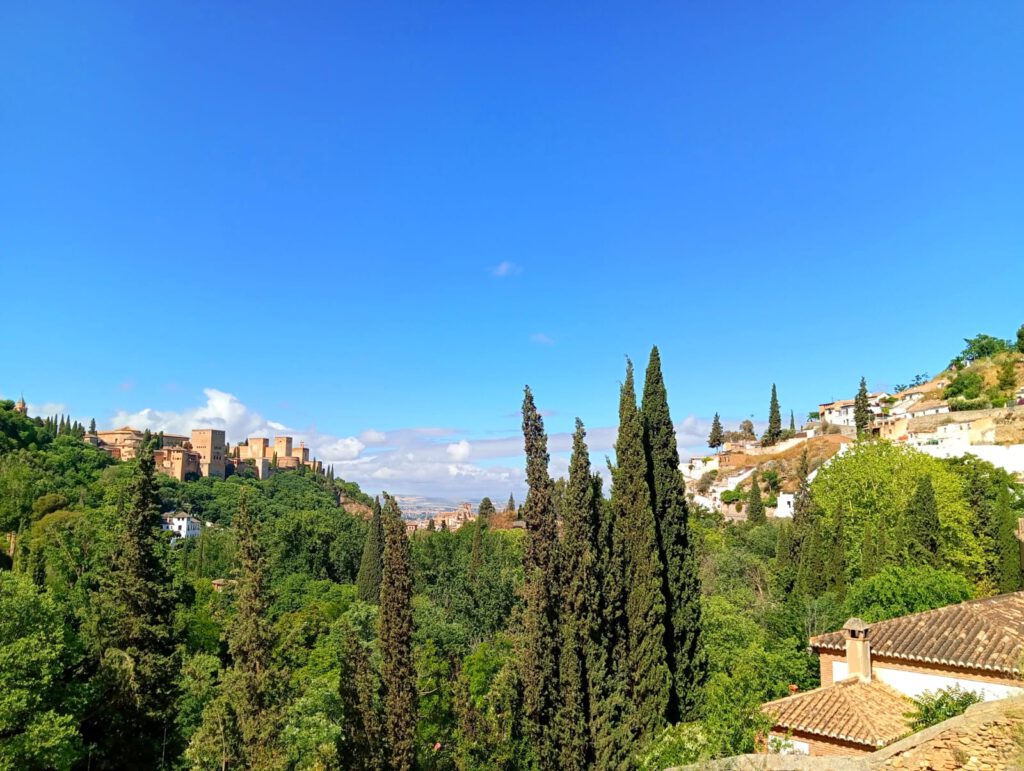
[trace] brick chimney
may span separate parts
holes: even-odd
[[[858,618],[850,618],[843,627],[846,637],[846,659],[849,677],[857,676],[862,682],[870,682],[872,673],[871,654],[871,648],[869,638],[869,626],[862,620]]]

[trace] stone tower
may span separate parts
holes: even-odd
[[[17,412],[27,416],[28,410],[27,405],[22,395],[16,403],[14,408],[15,412]]]

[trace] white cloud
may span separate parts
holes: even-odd
[[[48,417],[56,415],[62,415],[70,414],[70,409],[66,404],[54,402],[37,403],[25,403],[30,417]]]
[[[449,456],[456,461],[464,461],[468,459],[472,450],[470,443],[464,439],[456,443],[449,444],[446,449]]]
[[[147,408],[137,412],[119,411],[108,421],[111,427],[130,425],[135,428],[186,435],[196,428],[212,428],[225,430],[228,441],[234,444],[251,436],[291,435],[297,442],[304,442],[310,449],[312,455],[320,459],[327,465],[333,462],[351,460],[359,456],[365,447],[364,443],[356,437],[342,437],[318,432],[314,429],[306,430],[289,427],[283,423],[265,418],[259,413],[252,410],[232,394],[208,387],[204,392],[206,404],[177,412],[156,410]]]
[[[337,436],[312,429],[300,430],[267,418],[247,406],[233,394],[208,387],[203,404],[177,412],[146,409],[136,412],[119,411],[108,421],[110,426],[130,425],[142,429],[187,434],[194,428],[208,427],[224,429],[232,444],[249,436],[292,435],[296,442],[304,441],[312,453],[326,465],[334,465],[337,475],[361,485],[368,493],[375,494],[383,488],[392,493],[470,500],[486,495],[503,499],[511,490],[520,500],[525,492],[523,440],[517,430],[503,436],[475,438],[466,431],[442,426],[401,427],[384,431],[368,428],[353,436]],[[707,452],[706,442],[711,420],[690,415],[675,425],[682,459]],[[617,429],[613,426],[600,426],[587,429],[587,441],[594,469],[607,478],[604,457],[613,456]],[[566,476],[573,435],[558,431],[548,436],[552,476]],[[64,405],[40,405],[39,415],[68,410]],[[734,427],[739,421],[726,421],[727,427]]]
[[[359,456],[365,446],[360,440],[353,437],[348,437],[320,446],[320,453],[326,457],[335,460],[350,460]]]
[[[534,342],[545,345],[554,345],[556,341],[545,333],[539,332],[533,334],[530,339]]]
[[[492,269],[492,274],[496,277],[503,278],[520,272],[520,266],[513,262],[507,261],[502,261]]]

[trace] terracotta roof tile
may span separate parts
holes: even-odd
[[[1024,651],[1024,591],[963,603],[871,624],[869,636],[873,656],[991,671],[1017,678]],[[846,637],[841,630],[810,638],[811,647],[817,651],[845,652]]]
[[[767,703],[760,708],[774,720],[776,728],[792,731],[797,731],[874,747],[883,747],[909,732],[910,726],[905,714],[913,709],[912,702],[889,686],[877,680],[865,683],[854,677],[827,686]]]

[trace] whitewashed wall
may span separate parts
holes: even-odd
[[[964,689],[980,693],[985,701],[1004,698],[1009,696],[1024,694],[1024,688],[1003,685],[960,677],[926,673],[887,668],[883,666],[873,665],[872,670],[873,676],[911,698],[917,698],[926,690],[932,691],[957,685]],[[837,681],[849,677],[846,661],[834,661],[833,666],[833,680]]]

